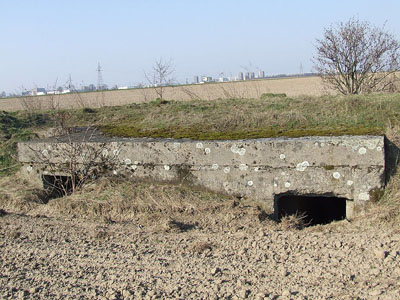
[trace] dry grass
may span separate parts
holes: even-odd
[[[165,229],[184,229],[185,225],[173,217],[183,215],[192,216],[197,212],[202,211],[206,211],[224,206],[224,202],[228,197],[211,193],[211,192],[193,190],[181,185],[171,185],[143,182],[111,181],[107,179],[102,179],[78,192],[66,197],[51,200],[47,206],[49,210],[67,215],[74,215],[77,217],[100,219],[108,218],[114,221],[127,221],[132,220],[138,217],[152,215],[152,219],[154,220],[162,216],[168,216],[169,219],[165,220]]]
[[[43,190],[41,186],[34,183],[30,181],[23,177],[20,173],[17,173],[12,176],[8,176],[0,177],[0,206],[7,211],[14,212],[19,212],[26,213],[36,208],[47,201],[47,193]]]
[[[35,216],[42,216],[85,219],[93,220],[103,224],[108,224],[116,222],[133,222],[157,232],[172,232],[179,233],[195,229],[200,230],[220,228],[222,230],[231,230],[245,226],[262,226],[274,223],[268,218],[269,214],[262,209],[258,203],[244,199],[239,200],[233,197],[214,193],[182,185],[141,182],[134,182],[125,180],[113,181],[103,178],[71,195],[60,198],[52,199],[47,203],[41,202],[34,198],[36,191],[30,188],[24,189],[21,184],[18,189],[8,189],[6,193],[2,191],[0,206],[10,212],[27,214]],[[11,179],[7,177],[0,180],[0,191],[8,186]],[[93,232],[94,239],[105,239],[102,228]],[[201,245],[192,251],[203,252]]]
[[[304,228],[308,226],[309,225],[306,221],[307,217],[306,213],[295,213],[297,214],[283,216],[281,219],[280,223],[280,227],[285,231],[292,230],[299,230]]]

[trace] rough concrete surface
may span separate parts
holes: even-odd
[[[373,192],[382,187],[384,183],[385,160],[384,149],[384,137],[378,136],[306,137],[302,138],[276,138],[247,140],[201,141],[165,139],[133,139],[109,138],[99,135],[77,133],[78,134],[60,138],[19,143],[19,160],[24,164],[22,169],[29,177],[45,174],[69,175],[56,170],[56,165],[61,166],[69,161],[72,152],[77,161],[83,164],[90,162],[100,164],[105,159],[114,161],[113,174],[137,178],[148,178],[159,181],[189,181],[194,185],[200,185],[213,191],[246,197],[263,201],[272,209],[274,205],[274,196],[283,194],[318,195],[329,195],[348,199],[347,216],[352,216],[353,205],[362,205],[372,197]]]

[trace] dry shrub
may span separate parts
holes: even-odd
[[[308,226],[309,224],[305,221],[307,217],[306,213],[297,213],[296,211],[296,214],[288,215],[282,217],[281,220],[280,225],[283,231],[284,230],[300,230]]]
[[[0,217],[2,217],[8,214],[7,213],[5,210],[1,209],[0,210]]]

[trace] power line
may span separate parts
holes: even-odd
[[[100,63],[98,63],[97,71],[96,69],[98,75],[96,76],[98,77],[97,80],[97,88],[98,90],[102,90],[104,87],[104,85],[102,75],[102,69]]]

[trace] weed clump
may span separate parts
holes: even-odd
[[[307,213],[295,213],[297,214],[287,215],[282,217],[281,220],[280,225],[283,230],[300,230],[310,225],[310,224],[306,222],[307,217]]]
[[[260,99],[263,100],[270,98],[283,98],[287,97],[286,93],[263,93],[262,95],[261,93]]]

